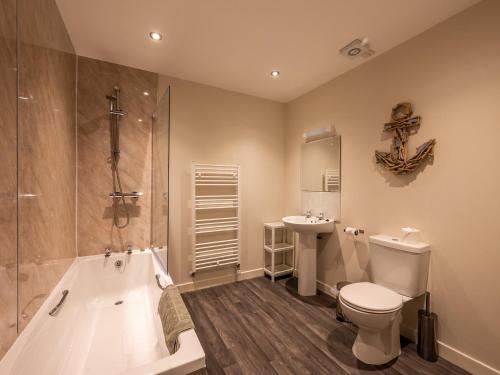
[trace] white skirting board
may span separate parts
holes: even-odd
[[[494,368],[460,351],[438,340],[438,352],[441,357],[475,375],[500,375],[500,370]],[[321,281],[317,280],[317,289],[334,298],[337,298],[337,289]],[[418,333],[412,328],[402,325],[400,328],[403,336],[415,341]]]
[[[325,283],[318,280],[316,281],[317,285],[317,289],[330,296],[336,299],[338,293],[336,287],[333,287]]]
[[[438,340],[438,351],[440,356],[475,375],[500,375],[500,370],[496,369],[454,348]]]
[[[260,277],[264,276],[264,268],[252,269],[254,270],[241,271],[233,275],[227,275],[206,279],[199,281],[193,281],[181,284],[176,284],[181,294],[182,293],[202,289],[233,282],[238,281]]]

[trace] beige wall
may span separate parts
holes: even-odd
[[[498,281],[500,261],[500,247],[497,236],[500,210],[500,178],[498,173],[500,126],[500,2],[492,0],[481,3],[366,64],[335,79],[289,104],[287,110],[286,155],[286,210],[289,215],[300,210],[299,155],[302,132],[325,122],[333,122],[342,137],[342,217],[336,233],[321,241],[318,262],[318,279],[332,286],[341,279],[354,281],[367,279],[369,252],[366,240],[369,235],[379,233],[398,235],[400,227],[408,225],[421,229],[422,239],[432,244],[430,291],[433,297],[433,309],[439,316],[439,339],[444,343],[500,370],[500,292]],[[395,176],[379,168],[374,162],[374,150],[389,150],[390,138],[382,133],[383,124],[389,120],[392,106],[401,101],[413,102],[415,114],[423,116],[421,130],[409,140],[412,149],[430,138],[436,138],[435,162],[408,176]],[[364,228],[367,234],[354,242],[344,236],[341,229],[346,225]]]
[[[78,61],[78,255],[83,256],[103,253],[106,246],[116,251],[124,251],[128,245],[141,248],[150,247],[151,197],[151,131],[152,115],[156,106],[157,74],[120,65],[79,56]],[[121,88],[120,106],[127,114],[120,119],[120,160],[118,168],[124,192],[138,191],[145,194],[136,201],[128,198],[126,202],[130,220],[129,224],[120,229],[113,225],[113,203],[108,194],[113,191],[112,174],[109,161],[110,153],[110,132],[109,103],[105,96],[111,94],[115,84]],[[120,225],[126,224],[126,214],[120,201],[119,208]],[[144,96],[145,90],[150,95]]]
[[[191,283],[191,238],[189,233],[191,225],[191,213],[190,204],[191,196],[190,175],[192,162],[237,164],[241,165],[242,193],[241,272],[261,268],[263,264],[262,243],[263,222],[280,219],[283,213],[285,120],[284,105],[270,101],[181,80],[160,76],[160,87],[158,92],[163,92],[167,85],[171,84],[170,177],[170,206],[169,270],[177,284]],[[234,268],[220,271],[197,273],[195,282],[212,278],[234,275]]]

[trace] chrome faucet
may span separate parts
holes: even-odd
[[[132,245],[128,245],[127,248],[127,254],[132,254],[133,249]]]
[[[324,214],[323,212],[319,212],[318,218],[319,220],[323,220],[325,219]]]
[[[305,214],[306,218],[311,218],[312,214],[311,215],[311,210],[307,210]]]
[[[105,258],[110,257],[111,255],[111,248],[107,247],[106,249],[105,247],[105,255],[104,253]]]

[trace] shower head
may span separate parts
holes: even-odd
[[[106,97],[109,101],[109,113],[112,115],[123,116],[127,114],[119,108],[119,94],[120,90],[119,87],[115,86],[112,95],[107,95]]]

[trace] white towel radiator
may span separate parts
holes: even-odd
[[[240,233],[241,211],[240,188],[240,165],[221,165],[192,163],[192,275],[199,271],[225,266],[234,266],[239,270],[240,260]]]
[[[325,170],[324,185],[324,191],[328,191],[333,192],[340,191],[340,174],[338,169],[327,169]]]

